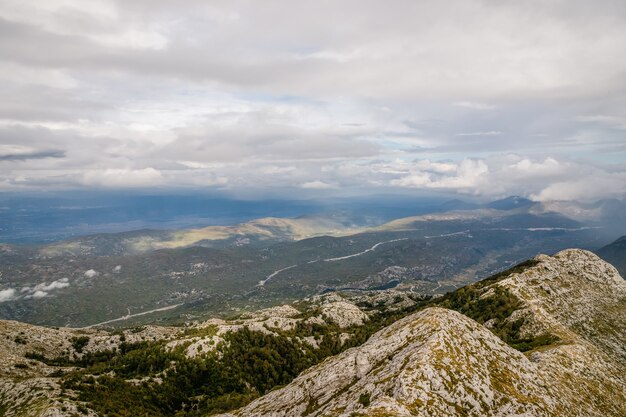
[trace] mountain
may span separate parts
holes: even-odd
[[[551,256],[541,255],[487,279],[432,299],[396,291],[330,293],[225,320],[215,319],[188,323],[182,327],[143,326],[121,330],[49,328],[10,321],[0,321],[0,408],[6,416],[23,415],[43,416],[106,415],[194,416],[230,412],[224,416],[521,416],[623,416],[626,412],[626,381],[622,378],[626,363],[626,283],[613,267],[588,251],[572,249]]]
[[[351,289],[364,290],[391,288],[429,294],[441,294],[492,274],[539,253],[553,253],[571,246],[594,249],[604,244],[596,230],[554,213],[534,215],[515,210],[482,209],[407,217],[366,229],[353,229],[339,218],[262,219],[229,228],[249,234],[234,235],[229,242],[208,239],[209,233],[221,233],[220,226],[190,231],[172,232],[164,238],[154,235],[144,237],[141,233],[120,235],[98,235],[41,247],[0,246],[0,318],[57,326],[79,327],[115,320],[118,325],[150,323],[163,319],[173,323],[219,314],[223,316],[268,307],[330,291]],[[173,246],[137,252],[128,250],[129,242],[141,242],[147,247]],[[345,235],[319,236],[293,240],[296,235],[303,237],[320,229]]]
[[[615,241],[597,250],[596,252],[601,258],[615,266],[618,270],[622,276],[626,276],[626,236],[623,236]]]
[[[229,410],[245,404],[275,387],[290,382],[298,373],[325,358],[362,343],[373,333],[427,301],[421,297],[393,291],[371,294],[361,292],[349,299],[336,294],[329,294],[299,301],[295,303],[243,314],[230,320],[212,319],[176,327],[144,326],[112,331],[96,328],[73,329],[40,327],[13,321],[0,321],[0,416],[15,416],[140,415],[160,416],[183,415],[195,416]]]
[[[494,201],[490,203],[486,204],[486,207],[498,210],[510,210],[524,208],[537,204],[531,200],[518,196],[511,196],[506,198]]]
[[[108,234],[99,234],[74,238],[42,246],[39,251],[42,256],[50,257],[62,255],[85,256],[119,256],[143,253],[161,249],[170,249],[194,246],[217,247],[242,246],[259,243],[302,240],[316,236],[338,236],[357,233],[363,229],[352,224],[349,219],[337,216],[304,216],[297,218],[282,218],[268,217],[228,226],[208,226],[200,228],[173,230],[145,230]]]
[[[481,207],[481,205],[479,204],[468,202],[458,199],[453,199],[442,203],[439,207],[440,212],[456,211],[463,210],[473,210]]]
[[[626,284],[614,268],[589,252],[578,250],[566,250],[551,257],[543,255],[516,271],[469,287],[461,294],[447,296],[440,303],[460,310],[468,315],[437,307],[428,308],[400,320],[372,336],[366,343],[329,359],[303,373],[287,386],[269,393],[231,415],[242,416],[506,416],[532,415],[621,416],[626,414],[626,382],[623,377],[626,366]],[[522,338],[535,347],[523,353],[513,348],[511,340]]]
[[[605,229],[614,238],[620,234],[626,233],[626,201],[615,199],[605,199],[593,202],[561,201],[553,201],[539,202],[529,207],[528,213],[533,214],[558,213],[573,220],[587,224],[587,225]]]

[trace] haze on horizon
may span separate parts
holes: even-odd
[[[41,190],[195,189],[236,194],[250,190],[280,197],[421,192],[489,198],[518,194],[537,200],[588,200],[625,197],[626,191],[626,7],[625,1],[436,1],[252,2],[70,0],[24,1],[2,0],[0,8],[0,192],[37,192]]]

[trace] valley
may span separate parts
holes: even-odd
[[[263,219],[223,229],[219,240],[207,240],[207,228],[202,229],[201,238],[193,231],[159,233],[141,231],[89,236],[41,246],[3,245],[0,249],[0,290],[5,294],[0,305],[0,317],[44,325],[82,327],[104,322],[116,327],[150,322],[177,323],[217,315],[223,317],[332,291],[394,288],[421,294],[442,294],[506,268],[539,253],[553,253],[571,246],[595,250],[605,243],[605,231],[601,226],[584,224],[556,213],[530,213],[537,208],[531,205],[516,209],[499,210],[488,208],[430,214],[399,219],[376,226],[354,229],[335,229],[336,236],[325,235],[337,222],[313,216],[302,219]],[[161,249],[137,249],[137,243],[157,238]],[[125,320],[120,320],[129,310],[134,313]],[[305,237],[302,230],[319,236]],[[185,239],[191,243],[178,247]],[[193,235],[192,239],[176,237]]]

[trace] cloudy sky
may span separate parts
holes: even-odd
[[[594,199],[626,195],[626,4],[623,0],[429,1],[286,1],[44,0],[1,0],[0,13],[0,191],[34,191],[44,189],[184,188],[233,191],[250,189],[294,195],[311,193],[444,192],[488,198],[518,194],[541,200]]]

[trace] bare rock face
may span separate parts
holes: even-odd
[[[285,388],[268,393],[232,415],[239,416],[449,416],[626,416],[626,356],[623,349],[626,336],[626,284],[613,267],[586,250],[566,250],[552,257],[542,255],[536,258],[537,264],[490,284],[482,296],[490,297],[490,287],[498,286],[516,296],[521,307],[506,320],[523,320],[527,335],[550,333],[559,341],[522,353],[508,346],[486,327],[456,312],[439,308],[429,308],[400,320],[377,333],[361,346],[346,351],[306,371]]]
[[[626,282],[612,265],[603,261],[593,253],[577,249],[569,249],[558,253],[554,257],[540,255],[535,259],[540,262],[534,267],[501,281],[497,284],[508,289],[525,303],[527,307],[525,311],[550,332],[557,335],[562,339],[586,340],[609,355],[617,357],[626,362],[626,286]]]
[[[327,317],[328,320],[336,324],[341,328],[346,328],[355,325],[361,325],[368,320],[368,316],[355,305],[346,301],[336,301],[329,303],[323,304],[320,309],[323,316]]]
[[[243,416],[267,416],[334,415],[404,415],[408,416],[455,415],[454,409],[474,409],[476,415],[507,410],[512,413],[534,415],[553,407],[545,394],[545,381],[536,379],[536,367],[522,354],[510,348],[484,327],[460,314],[447,309],[429,308],[397,322],[375,335],[361,347],[349,350],[306,372],[285,388],[271,393],[254,402],[237,414]],[[498,390],[493,387],[495,381],[508,389]]]

